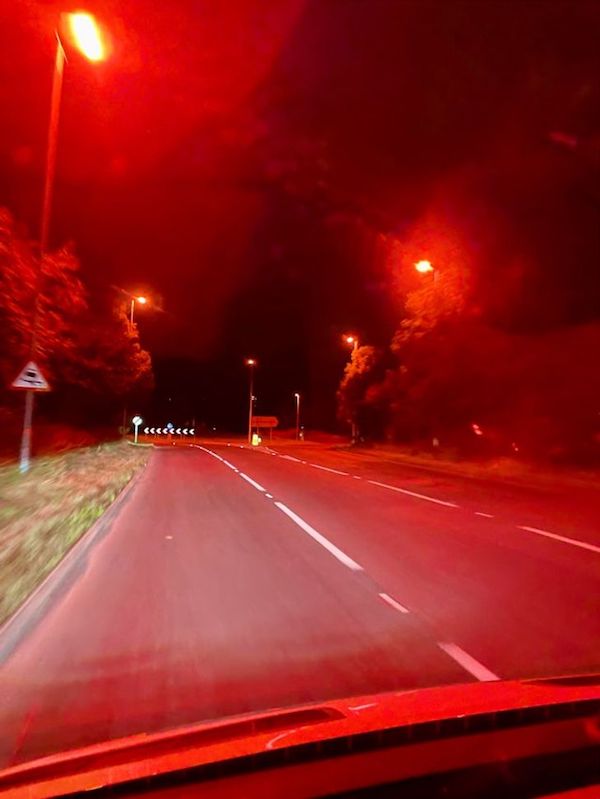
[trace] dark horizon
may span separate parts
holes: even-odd
[[[182,359],[194,375],[192,394],[215,397],[213,379],[224,381],[206,415],[237,424],[241,399],[229,398],[244,382],[243,358],[251,353],[260,359],[261,402],[269,412],[284,412],[288,396],[298,389],[313,399],[315,425],[334,425],[334,394],[348,354],[339,338],[348,330],[358,332],[362,342],[386,347],[403,317],[404,299],[415,286],[404,258],[422,221],[433,220],[433,231],[450,226],[461,239],[475,276],[472,303],[492,323],[515,333],[549,330],[600,318],[598,203],[598,142],[600,115],[596,89],[598,5],[587,2],[522,3],[516,15],[510,4],[461,2],[394,3],[389,0],[267,3],[258,8],[240,1],[218,10],[183,1],[168,6],[135,2],[122,9],[108,0],[89,3],[111,32],[115,48],[105,64],[89,65],[73,54],[66,70],[51,238],[56,245],[73,240],[93,304],[111,300],[114,285],[160,298],[161,313],[147,308],[137,316],[142,341],[158,365],[155,407],[180,390],[175,377]],[[51,21],[59,5],[15,3],[3,28],[0,67],[11,76],[2,89],[2,106],[11,110],[0,133],[0,199],[35,236],[38,224],[52,55]],[[430,236],[421,249],[435,251],[441,243]]]

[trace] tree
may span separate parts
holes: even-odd
[[[77,333],[87,309],[86,291],[78,275],[79,264],[71,246],[64,247],[39,259],[35,254],[33,244],[21,235],[10,213],[5,209],[0,209],[0,321],[3,332],[0,354],[0,368],[4,386],[10,382],[32,352],[36,360],[47,369],[61,360],[57,356],[66,357],[76,349]]]
[[[337,412],[339,420],[350,425],[357,422],[361,406],[364,402],[367,389],[374,378],[374,370],[378,361],[378,354],[375,348],[371,346],[362,346],[352,350],[350,359],[346,365],[343,376],[337,394],[338,405]]]
[[[150,355],[142,349],[136,327],[130,328],[125,314],[115,315],[90,310],[84,285],[79,275],[79,262],[71,245],[40,257],[35,254],[35,245],[24,236],[7,210],[0,208],[0,323],[2,330],[2,341],[0,345],[0,375],[3,387],[7,388],[28,358],[33,356],[51,382],[54,391],[61,395],[76,390],[77,397],[82,391],[99,396],[120,398],[151,385],[152,375]]]

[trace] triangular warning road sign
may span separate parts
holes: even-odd
[[[12,388],[17,389],[24,389],[38,391],[49,391],[50,387],[37,365],[33,361],[29,361],[26,365],[16,379],[12,382]]]

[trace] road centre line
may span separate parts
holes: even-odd
[[[300,459],[297,458],[293,456],[287,455],[281,455],[280,457],[287,460],[296,462],[301,463]]]
[[[369,483],[401,493],[410,496],[428,501],[437,504],[448,507],[458,508],[460,506],[451,502],[445,501],[426,495],[414,492],[409,490],[372,480],[368,480]]]
[[[600,547],[592,544],[556,534],[537,528],[521,525],[517,525],[519,529],[552,539],[556,540],[600,554]]]
[[[276,500],[274,504],[298,526],[337,559],[348,568],[354,571],[363,571],[362,567],[326,538],[284,504]]]
[[[493,518],[495,517],[491,514],[483,512],[475,511],[474,514],[475,515],[486,518]]]
[[[391,607],[396,610],[402,613],[407,614],[411,612],[405,607],[398,602],[392,597],[386,593],[379,592],[379,597]]]
[[[344,476],[348,476],[350,475],[346,472],[327,467],[312,463],[307,465],[309,465],[314,468],[340,475]]]
[[[490,681],[496,681],[500,679],[499,677],[488,669],[482,664],[454,643],[444,643],[438,642],[438,646],[448,655],[464,669],[481,682]]]
[[[244,473],[240,471],[238,475],[258,490],[264,493],[267,490],[258,483]]]

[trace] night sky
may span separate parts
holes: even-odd
[[[375,344],[388,343],[401,318],[402,293],[386,241],[400,237],[427,211],[464,232],[476,265],[479,300],[496,323],[522,332],[569,324],[600,317],[599,244],[600,104],[598,100],[600,4],[589,0],[442,2],[398,0],[170,0],[90,0],[85,8],[97,14],[111,32],[113,53],[104,64],[92,65],[70,53],[65,79],[52,240],[74,240],[93,302],[109,302],[117,286],[154,295],[160,308],[138,314],[142,339],[154,359],[158,390],[147,410],[160,423],[196,418],[223,427],[244,426],[244,355],[258,356],[258,413],[293,414],[293,391],[306,395],[307,424],[327,424],[333,416],[335,387],[347,356],[339,337],[348,329]],[[0,31],[0,201],[37,234],[56,17],[64,5],[31,0],[1,0],[3,21]]]

